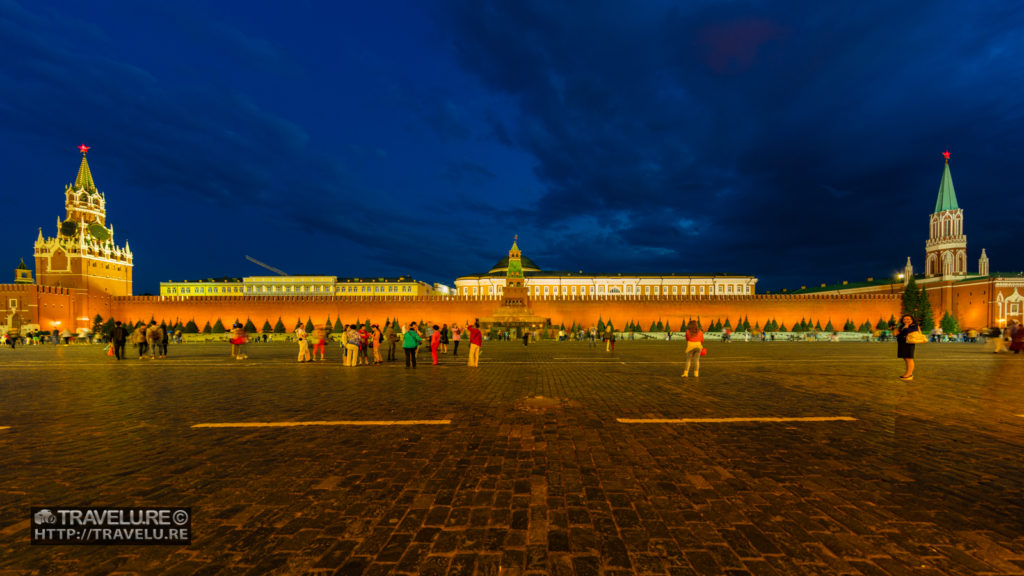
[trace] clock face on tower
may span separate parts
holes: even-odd
[[[109,233],[106,228],[98,223],[94,223],[88,226],[88,231],[92,237],[99,241],[106,241],[109,237]]]

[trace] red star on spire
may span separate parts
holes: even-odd
[[[951,155],[947,148],[947,150],[946,151],[942,153],[947,163],[948,163],[949,160]]]
[[[82,143],[78,148],[83,155],[85,155],[90,148]]]

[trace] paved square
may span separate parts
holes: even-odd
[[[441,365],[341,367],[337,345],[329,362],[297,364],[294,345],[250,345],[248,361],[230,360],[226,344],[173,345],[168,360],[112,362],[93,345],[0,350],[0,574],[670,574],[789,575],[1024,574],[1024,356],[995,356],[980,344],[919,345],[917,377],[909,384],[896,379],[903,368],[892,343],[712,343],[698,378],[681,379],[682,343],[625,341],[612,354],[577,343],[486,343],[478,370],[446,355]],[[192,506],[192,546],[29,546],[29,507],[56,506]],[[279,423],[269,427],[212,427],[195,425]]]

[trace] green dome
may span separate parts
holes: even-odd
[[[524,255],[521,258],[522,270],[525,272],[540,272],[539,267],[534,262]],[[497,262],[488,273],[507,273],[509,258],[506,256]]]

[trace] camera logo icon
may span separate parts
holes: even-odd
[[[54,524],[57,522],[57,518],[49,509],[44,509],[39,511],[35,514],[34,519],[37,524]]]

